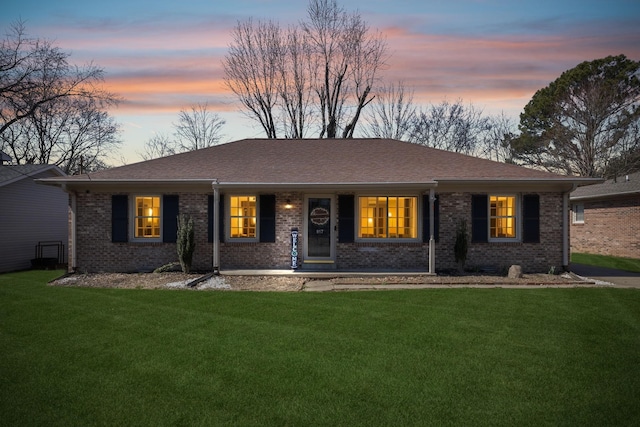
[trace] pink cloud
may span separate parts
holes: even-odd
[[[559,77],[562,72],[575,66],[581,62],[616,54],[623,53],[634,60],[640,58],[640,36],[632,33],[627,36],[598,37],[594,36],[572,37],[548,36],[526,37],[522,36],[482,37],[442,35],[411,33],[402,28],[395,27],[384,30],[392,55],[384,75],[387,81],[403,80],[408,87],[414,88],[416,100],[424,102],[439,102],[443,99],[455,99],[459,98],[479,104],[503,102],[511,107],[516,99],[522,108],[535,92]],[[619,52],[619,46],[627,46],[627,52]]]
[[[431,34],[409,31],[412,26],[388,26],[380,29],[387,39],[390,55],[383,79],[388,82],[403,80],[406,86],[414,89],[416,103],[437,103],[445,99],[459,99],[495,110],[505,109],[517,114],[538,89],[546,86],[563,72],[586,60],[622,53],[633,59],[640,59],[640,37],[637,32],[615,32],[610,35],[591,35],[582,29],[573,31],[573,35],[516,35],[486,36]],[[107,22],[71,27],[57,27],[50,31],[57,34],[56,43],[72,52],[72,60],[82,63],[92,60],[106,71],[106,87],[126,99],[119,109],[139,113],[146,111],[177,111],[192,103],[207,100],[221,112],[239,108],[233,96],[224,85],[222,63],[235,21],[220,19],[203,20],[198,23],[186,25],[180,22],[144,22],[121,24]]]

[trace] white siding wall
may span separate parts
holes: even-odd
[[[66,251],[68,243],[68,195],[61,188],[36,184],[33,179],[57,176],[51,170],[43,173],[0,187],[0,272],[27,269],[31,267],[31,261],[35,256],[35,247],[39,241],[62,241]],[[46,248],[43,252],[43,257],[57,257],[57,252],[55,248]],[[67,261],[65,252],[64,260]]]

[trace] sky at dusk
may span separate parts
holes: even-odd
[[[414,101],[417,105],[462,99],[492,115],[502,112],[516,119],[535,92],[581,62],[623,53],[632,60],[640,60],[640,0],[536,0],[343,0],[338,3],[349,11],[358,11],[371,27],[383,33],[387,40],[389,57],[381,78],[386,82],[404,81],[405,86],[415,91]],[[230,33],[237,22],[249,19],[272,20],[284,27],[306,19],[307,0],[159,0],[147,1],[125,0],[94,1],[60,0],[11,0],[1,8],[0,23],[4,35],[12,22],[22,19],[30,36],[53,40],[57,46],[71,53],[70,62],[81,65],[92,61],[106,72],[105,87],[123,98],[123,103],[109,113],[121,124],[123,145],[113,164],[139,161],[146,141],[156,133],[170,133],[181,109],[203,101],[228,122],[223,129],[225,141],[264,136],[262,129],[243,115],[233,94],[223,84],[222,60],[230,42]]]

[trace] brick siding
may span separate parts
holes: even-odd
[[[176,243],[111,243],[111,193],[91,193],[77,193],[76,239],[76,267],[79,272],[125,272],[150,270],[177,260]],[[526,272],[547,272],[551,266],[560,267],[562,263],[562,193],[540,193],[540,243],[470,243],[467,264],[470,268],[489,266],[500,269],[519,263]],[[226,241],[220,244],[221,269],[251,268],[290,269],[290,234],[293,227],[300,229],[299,245],[301,262],[304,243],[304,194],[299,192],[276,193],[276,241],[269,243],[250,243]],[[336,268],[344,270],[353,269],[428,270],[428,242],[399,243],[356,242],[336,244]],[[457,226],[461,219],[465,219],[471,232],[471,193],[439,193],[440,219],[439,240],[436,244],[436,269],[456,269],[453,249]],[[212,244],[208,242],[207,226],[208,222],[207,202],[209,193],[179,193],[179,212],[191,215],[194,220],[196,243],[192,269],[208,271],[212,268]],[[286,200],[290,200],[294,208],[284,209]]]
[[[640,259],[640,196],[633,195],[575,203],[584,203],[584,224],[571,224],[571,248],[572,252],[596,254]]]

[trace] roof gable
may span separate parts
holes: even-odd
[[[5,186],[23,179],[35,179],[37,175],[49,172],[48,176],[54,177],[57,176],[66,176],[64,172],[55,165],[41,164],[30,164],[26,165],[4,165],[0,166],[0,187]]]

